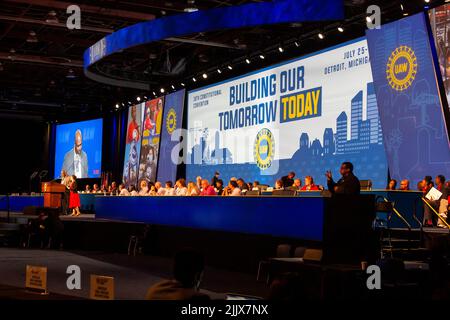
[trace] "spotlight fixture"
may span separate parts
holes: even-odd
[[[185,84],[183,83],[181,83],[181,86],[185,87]]]
[[[324,39],[324,34],[323,33],[319,33],[318,35],[319,39]]]
[[[144,100],[148,100],[148,97],[146,96],[144,96]]]
[[[69,69],[67,74],[66,77],[68,79],[72,79],[76,78],[76,76],[73,69]]]
[[[175,86],[173,85],[171,85],[171,87],[174,91],[175,90]]]
[[[248,64],[252,63],[251,62],[248,58],[244,60],[246,61],[245,62]]]
[[[47,15],[45,22],[51,24],[58,24],[59,22],[59,21],[57,17],[57,13],[53,10],[51,10]]]
[[[121,103],[122,107],[124,107],[126,105],[123,103]]]
[[[262,54],[258,56],[261,58],[259,59],[264,60],[265,58],[266,57]]]
[[[343,27],[338,27],[338,29],[337,27],[338,31],[342,33],[343,31],[344,33],[344,31]]]
[[[205,73],[201,76],[205,79],[209,78],[208,77],[206,73]]]
[[[135,99],[139,102],[140,102],[141,98],[139,96]]]
[[[195,77],[192,78],[193,82],[196,82],[197,81]]]
[[[366,16],[366,21],[369,23],[373,22],[372,21],[370,17],[368,16]]]
[[[429,0],[423,0],[426,2],[424,3],[429,3],[431,1]]]
[[[217,71],[220,75],[222,73],[221,69],[217,69]]]
[[[297,41],[294,42],[294,43],[296,47],[300,47],[300,43]]]
[[[164,93],[165,91],[164,87],[163,89],[162,87],[160,90],[161,93]]]
[[[119,107],[119,104],[116,104],[115,106],[116,110],[119,109],[120,105]]]
[[[280,45],[278,49],[281,54],[282,52],[283,54],[284,50]]]
[[[31,30],[29,33],[29,35],[26,40],[26,42],[31,43],[37,43],[38,41],[37,37],[35,32]]]
[[[400,4],[401,9],[403,12],[404,9],[403,4]]]
[[[233,67],[230,65],[227,66],[229,70],[233,70]]]
[[[154,92],[152,92],[153,96],[156,96],[156,92],[152,91]]]

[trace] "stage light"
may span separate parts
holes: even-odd
[[[229,65],[227,66],[229,70],[232,70],[233,69],[231,65]]]
[[[296,47],[300,47],[300,43],[297,41],[294,42],[294,43]]]
[[[343,31],[344,33],[344,29],[341,27],[336,28],[338,29],[338,31],[342,33]]]
[[[126,105],[123,103],[121,103],[122,107],[124,107]]]
[[[403,12],[404,9],[403,4],[400,4],[401,9]]]
[[[260,59],[263,60],[265,59],[265,56],[261,54],[260,56],[259,54]]]
[[[284,51],[284,49],[280,46],[278,49],[280,53],[283,53]]]
[[[319,33],[318,36],[320,39],[324,39],[324,37],[325,37],[323,33]]]
[[[217,69],[217,71],[220,75],[222,73],[221,69]]]
[[[205,79],[209,78],[208,77],[206,73],[205,73],[201,76]]]
[[[164,93],[165,91],[164,87],[163,89],[162,87],[160,90],[161,93]]]
[[[151,93],[155,96],[156,96],[156,93],[154,92]]]
[[[192,78],[193,82],[196,82],[197,81],[195,77]]]
[[[148,97],[146,96],[143,97],[145,98],[143,99],[148,100]]]
[[[58,18],[57,17],[57,13],[53,10],[51,10],[47,15],[45,22],[51,24],[58,24],[59,22]]]
[[[172,89],[175,90],[175,86],[173,85],[171,85]]]
[[[38,41],[36,34],[34,31],[30,31],[29,34],[28,39],[27,37],[26,42],[31,43],[37,43]]]
[[[181,83],[181,86],[185,87],[185,84],[183,83]]]
[[[366,20],[369,24],[370,23],[372,22],[371,18],[368,16],[367,15]]]
[[[429,0],[425,0],[425,3],[429,3],[431,1]]]
[[[252,63],[251,62],[248,58],[244,61],[248,64]]]
[[[141,98],[139,96],[135,99],[139,102],[141,101]]]
[[[116,104],[115,108],[116,106],[116,109],[119,109],[120,106],[118,105],[120,104]]]

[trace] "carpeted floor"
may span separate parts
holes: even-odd
[[[171,278],[171,259],[142,255],[134,257],[123,254],[117,254],[93,252],[72,252],[49,250],[23,249],[0,248],[0,284],[23,287],[25,282],[25,269],[27,265],[48,266],[48,288],[50,292],[88,298],[89,294],[89,275],[93,274],[111,276],[115,278],[115,291],[116,299],[143,299],[148,288],[155,283],[163,279]],[[249,295],[264,296],[268,293],[264,283],[257,283],[254,275],[226,271],[206,267],[202,288],[210,293],[214,298],[220,298],[222,293],[231,292]],[[66,284],[67,277],[66,270],[69,265],[78,265],[82,272],[82,290],[68,290]]]

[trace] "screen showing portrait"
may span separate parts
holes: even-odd
[[[89,178],[99,178],[101,174],[102,146],[102,135],[103,119],[96,119],[87,121],[72,123],[57,125],[56,130],[55,162],[54,173],[55,178],[60,177],[62,169],[70,175],[75,175],[78,179]]]

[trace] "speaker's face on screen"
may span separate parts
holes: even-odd
[[[75,137],[75,149],[76,153],[80,154],[82,150],[82,137],[80,133],[77,133]]]

